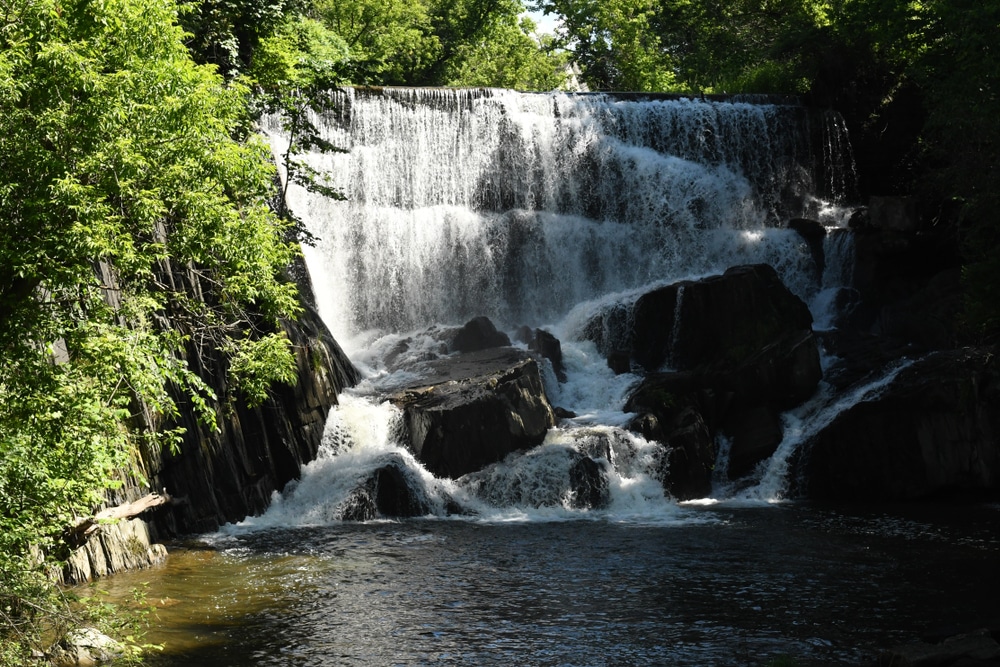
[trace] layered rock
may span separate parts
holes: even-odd
[[[556,417],[545,393],[537,362],[527,354],[514,348],[492,348],[431,362],[421,369],[428,381],[393,394],[389,399],[403,410],[407,444],[424,466],[437,476],[456,478],[501,460],[512,452],[536,446],[542,442],[548,429],[555,425]]]
[[[968,349],[933,353],[904,369],[878,396],[860,403],[840,414],[808,443],[802,458],[809,496],[819,499],[842,500],[906,500],[946,494],[995,493],[1000,487],[1000,367],[991,349]]]

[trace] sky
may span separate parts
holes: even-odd
[[[536,24],[538,26],[537,31],[539,33],[554,33],[557,22],[556,16],[551,14],[546,16],[539,12],[530,11],[526,13]]]

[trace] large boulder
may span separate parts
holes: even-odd
[[[650,374],[634,393],[630,404],[646,421],[636,427],[645,433],[653,415],[669,444],[669,425],[679,405],[697,410],[712,441],[719,432],[732,439],[729,476],[736,479],[750,472],[758,462],[771,456],[783,438],[779,413],[802,403],[814,393],[822,376],[818,343],[811,327],[812,319],[807,306],[784,286],[774,270],[766,264],[734,267],[718,276],[670,285],[641,295],[632,308],[614,307],[587,325],[586,331],[602,350],[613,355],[628,349],[631,361],[650,372],[668,365],[674,372]],[[703,461],[710,448],[698,445],[696,454],[688,451],[684,475],[696,474],[685,483],[685,495],[707,487]],[[662,405],[655,404],[659,398],[668,401]]]
[[[536,361],[524,352],[511,348],[496,348],[452,357],[433,362],[423,369],[432,382],[404,389],[388,398],[403,410],[407,445],[428,470],[440,477],[456,478],[502,459],[512,452],[536,446],[542,442],[548,429],[557,423],[554,411],[547,398]]]
[[[857,404],[840,414],[806,444],[802,459],[808,496],[819,499],[842,500],[905,500],[945,494],[983,493],[994,494],[1000,489],[1000,367],[991,349],[967,349],[934,353],[905,368],[878,396]]]

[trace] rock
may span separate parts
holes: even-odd
[[[491,320],[484,316],[479,316],[466,323],[456,334],[450,345],[451,351],[464,352],[473,352],[496,347],[510,346],[511,342],[507,335],[497,330]]]
[[[607,354],[607,365],[616,375],[620,375],[631,372],[631,367],[630,352],[627,350],[614,350]]]
[[[736,411],[725,420],[724,430],[731,436],[731,444],[727,474],[732,479],[738,479],[753,471],[754,467],[771,456],[783,439],[783,429],[779,414],[766,406],[760,405],[743,410]]]
[[[124,519],[112,523],[102,524],[96,535],[91,536],[85,544],[71,553],[66,562],[62,576],[63,582],[69,584],[83,583],[93,579],[128,570],[144,569],[162,561],[167,555],[166,548],[161,544],[152,544],[148,524],[140,519]]]
[[[766,265],[732,267],[722,275],[707,278],[700,281],[675,284],[643,295],[636,301],[633,314],[632,358],[649,371],[656,370],[667,361],[675,370],[686,370],[708,365],[737,365],[782,340],[811,330],[812,317],[804,303],[784,287],[773,268]]]
[[[535,329],[531,340],[529,344],[529,349],[537,352],[543,357],[549,360],[559,382],[565,382],[567,378],[563,362],[561,347],[561,343],[555,336],[548,332],[541,329]]]
[[[955,238],[934,230],[917,233],[872,229],[863,229],[854,233],[855,257],[852,285],[859,297],[859,302],[843,324],[862,332],[894,337],[932,348],[952,347],[955,339],[956,317],[962,306],[960,279],[961,253]]]
[[[428,370],[435,383],[404,389],[388,398],[403,410],[407,444],[414,454],[431,472],[440,477],[456,478],[501,460],[511,452],[540,445],[549,428],[555,425],[555,415],[544,390],[536,360],[511,347],[460,355],[429,364]]]
[[[714,433],[704,415],[716,415],[727,400],[716,396],[710,388],[698,386],[701,379],[690,373],[672,373],[648,377],[630,397],[625,407],[626,411],[640,413],[630,426],[645,436],[667,445],[662,460],[664,468],[661,477],[665,491],[678,500],[706,497],[711,491],[711,480],[717,454]]]
[[[511,455],[500,465],[495,464],[464,476],[458,480],[459,484],[481,500],[497,507],[553,507],[566,506],[576,509],[594,509],[605,507],[610,500],[609,482],[603,466],[585,454],[566,446],[548,445],[522,454]]]
[[[607,506],[610,500],[609,484],[607,476],[602,466],[588,456],[582,456],[573,463],[569,470],[571,497],[570,506],[577,509],[597,509]]]
[[[817,279],[821,282],[825,267],[825,254],[824,243],[827,233],[826,229],[820,222],[798,218],[788,221],[788,228],[797,232],[807,244],[812,258],[817,268]]]
[[[969,349],[932,353],[900,372],[893,382],[877,396],[846,409],[806,444],[803,459],[807,493],[812,498],[834,500],[908,500],[943,494],[994,493],[1000,488],[1000,372],[992,349]]]
[[[189,348],[188,365],[208,382],[221,400],[214,406],[219,426],[215,431],[200,423],[185,399],[181,398],[181,412],[175,426],[185,429],[178,453],[165,451],[148,452],[145,462],[151,487],[166,490],[179,501],[150,514],[155,537],[214,531],[221,525],[263,512],[269,505],[273,493],[282,489],[289,481],[298,478],[301,466],[315,458],[321,441],[328,412],[343,389],[355,383],[360,376],[313,309],[307,308],[298,321],[281,323],[295,354],[297,384],[273,386],[270,397],[260,406],[252,409],[236,396],[226,408],[222,404],[231,393],[224,382],[226,362],[216,350]],[[145,490],[132,489],[123,497],[112,497],[113,505],[142,494]]]
[[[93,667],[97,665],[108,664],[123,656],[126,651],[122,644],[93,628],[82,628],[71,631],[55,646],[51,649],[48,656],[51,663],[59,667]]]
[[[665,482],[665,491],[678,500],[707,497],[711,492],[711,479],[716,457],[716,445],[702,414],[690,406],[680,411],[666,429],[668,475]]]
[[[404,518],[422,516],[431,513],[431,507],[424,492],[410,474],[404,462],[397,457],[392,457],[389,461],[375,470],[359,484],[356,489],[340,507],[342,521],[366,521],[381,517]]]

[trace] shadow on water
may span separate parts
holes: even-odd
[[[766,507],[717,506],[683,509],[686,520],[669,526],[587,519],[554,522],[494,523],[434,519],[253,532],[237,537],[211,537],[212,549],[176,548],[163,566],[107,581],[118,597],[144,581],[155,608],[149,640],[166,646],[151,663],[162,666],[458,664],[607,665],[763,665],[785,654],[801,665],[866,664],[878,650],[942,626],[975,627],[995,614],[995,591],[999,590],[1000,510],[999,506],[836,509],[789,504]]]

